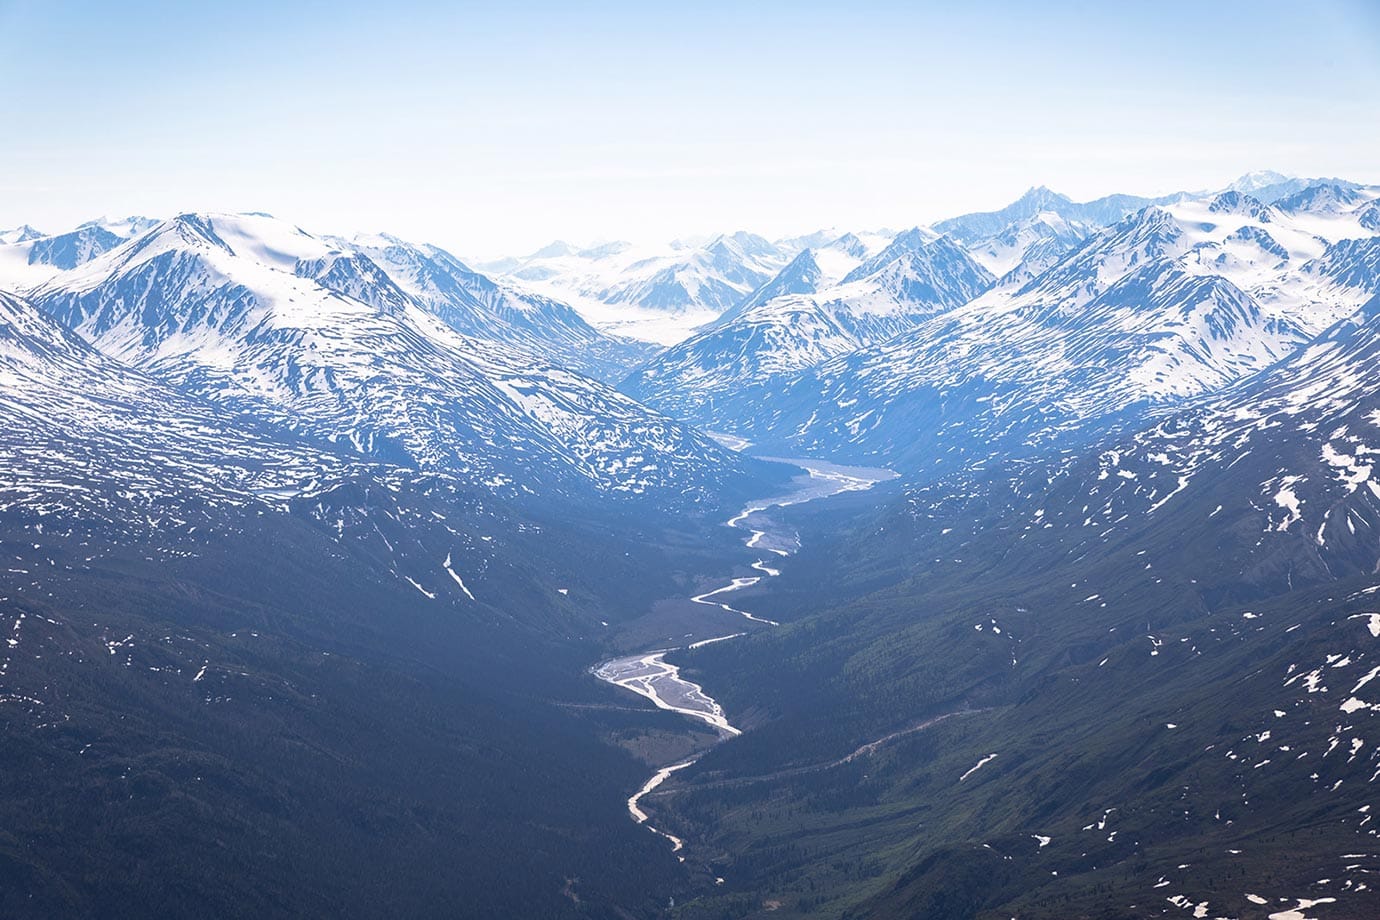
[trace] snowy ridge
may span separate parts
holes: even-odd
[[[709,441],[596,382],[505,345],[461,336],[400,289],[367,255],[341,253],[331,243],[263,215],[181,215],[33,291],[34,301],[108,354],[226,407],[394,463],[450,473],[495,489],[520,492],[588,488],[611,494],[660,492],[690,500],[740,473],[742,463]]]
[[[694,328],[714,320],[776,274],[794,255],[755,235],[741,231],[713,239],[701,247],[675,243],[665,247],[645,247],[619,243],[578,250],[564,243],[553,244],[525,258],[497,264],[506,278],[532,292],[567,301],[600,330],[666,344],[681,340]]]
[[[1102,453],[1096,485],[1084,483],[1083,489],[1100,496],[1090,508],[1085,525],[1101,532],[1125,516],[1156,513],[1166,506],[1206,501],[1209,493],[1216,496],[1214,516],[1251,520],[1253,531],[1271,539],[1303,538],[1315,546],[1320,562],[1315,578],[1347,570],[1372,571],[1379,560],[1373,540],[1380,527],[1380,483],[1372,478],[1375,457],[1380,454],[1380,398],[1373,384],[1380,374],[1380,296],[1315,340],[1266,372],[1224,392],[1191,411],[1177,414]],[[1059,523],[1059,516],[1052,511],[1048,521]],[[1294,577],[1302,579],[1310,573],[1299,570]],[[1269,542],[1257,551],[1268,555]]]
[[[950,240],[917,227],[898,236],[879,252],[870,253],[857,237],[845,236],[818,250],[805,249],[780,274],[706,330],[659,355],[625,381],[622,388],[648,404],[703,424],[717,423],[716,401],[804,370],[914,326],[924,318],[959,306],[991,285],[993,277]]]
[[[1041,211],[1031,217],[1012,223],[993,236],[972,242],[967,247],[970,254],[986,269],[1003,280],[1020,266],[1029,264],[1033,257],[1039,257],[1050,265],[1049,256],[1054,255],[1061,256],[1077,246],[1096,229],[1088,224],[1069,220],[1054,211]]]
[[[835,356],[783,381],[743,382],[726,398],[721,390],[703,424],[785,450],[826,452],[856,459],[899,458],[937,472],[959,462],[1080,444],[1101,430],[1135,424],[1152,413],[1223,388],[1280,360],[1359,307],[1380,285],[1375,266],[1376,234],[1360,221],[1380,189],[1340,188],[1307,191],[1286,207],[1271,206],[1236,191],[1146,208],[1097,233],[1022,284],[1001,284],[970,302],[920,321],[891,339]]]
[[[600,334],[569,305],[551,298],[522,292],[470,269],[456,257],[435,246],[411,244],[387,234],[336,241],[344,248],[364,253],[385,269],[392,280],[414,300],[460,334],[511,343],[570,368],[605,381],[615,381],[654,349],[645,344]]]
[[[322,480],[343,476],[362,466],[300,441],[240,423],[232,424],[212,405],[187,397],[158,381],[98,352],[25,301],[0,292],[0,405],[7,422],[0,443],[0,511],[17,512],[40,519],[64,516],[87,521],[102,520],[128,530],[153,526],[171,514],[185,515],[189,494],[203,507],[275,502],[313,490]]]
[[[940,221],[931,226],[935,232],[949,235],[965,244],[974,244],[1000,236],[1011,226],[1032,220],[1042,214],[1053,214],[1067,221],[1099,228],[1114,223],[1148,205],[1166,203],[1177,197],[1151,198],[1127,195],[1112,195],[1084,203],[1076,203],[1066,196],[1042,186],[1030,188],[1019,200],[997,211],[973,213]]]

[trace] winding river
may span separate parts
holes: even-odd
[[[844,492],[865,490],[895,475],[886,470],[843,466],[815,460],[764,458],[794,465],[806,472],[785,495],[749,502],[742,511],[725,522],[725,526],[747,531],[746,547],[768,555],[750,564],[759,575],[732,578],[729,583],[691,598],[693,602],[736,614],[748,621],[746,628],[770,627],[780,624],[730,605],[723,598],[781,573],[768,563],[791,555],[800,547],[795,533],[774,530],[762,514],[768,510],[827,498]],[[599,679],[646,697],[658,707],[701,721],[718,731],[721,740],[741,734],[741,730],[731,724],[721,705],[699,685],[681,676],[677,666],[665,661],[665,656],[678,648],[662,648],[612,659],[599,665],[593,672]],[[631,818],[669,840],[678,854],[684,841],[647,823],[649,816],[640,808],[640,801],[676,772],[694,764],[702,754],[658,769],[626,803]],[[745,635],[746,630],[700,641],[687,646],[691,649]]]

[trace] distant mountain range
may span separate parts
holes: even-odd
[[[1308,917],[1380,915],[1374,803],[1380,631],[1380,186],[1265,171],[1211,191],[1077,201],[1038,186],[1006,207],[897,231],[832,228],[771,240],[745,231],[659,246],[552,244],[526,256],[473,266],[438,247],[384,234],[315,233],[259,212],[93,220],[55,234],[24,225],[0,234],[0,701],[6,726],[0,807],[0,915],[133,915],[685,917]],[[590,676],[600,661],[646,655],[743,729],[729,740]],[[819,472],[771,456],[888,467],[897,477],[820,502],[784,502]]]
[[[643,352],[639,346],[604,337],[562,304],[514,293],[475,273],[434,247],[413,247],[391,238],[354,244],[318,237],[265,215],[183,214],[125,239],[93,224],[61,237],[37,237],[7,246],[0,261],[26,280],[47,279],[26,289],[27,300],[108,356],[226,411],[346,449],[364,458],[443,473],[508,494],[593,491],[613,495],[659,492],[680,502],[716,494],[728,479],[744,476],[745,461],[673,421],[648,411],[605,385],[552,362],[602,371]]]
[[[560,240],[522,258],[482,264],[480,268],[501,273],[506,278],[533,291],[567,300],[600,327],[668,345],[734,306],[773,275],[788,261],[792,252],[751,233],[739,232],[717,237],[700,246],[679,242],[663,247],[644,247],[625,242],[608,243],[580,250]]]
[[[672,414],[714,426],[727,417],[718,408],[747,390],[769,385],[836,356],[887,339],[930,316],[960,306],[990,287],[995,279],[951,239],[917,228],[899,235],[879,251],[873,252],[854,235],[843,236],[817,249],[805,249],[777,275],[699,333],[663,352],[628,378],[622,387],[635,397]]]
[[[942,236],[910,257],[908,274],[887,273],[875,259],[821,294],[804,292],[821,278],[804,260],[765,286],[757,301],[652,360],[622,384],[633,396],[711,429],[740,435],[770,451],[883,461],[936,472],[981,459],[1070,446],[1223,387],[1279,361],[1355,310],[1377,289],[1375,210],[1380,189],[1327,183],[1305,187],[1269,205],[1237,190],[1150,205],[1093,230],[1045,208],[1061,206],[1045,192],[1010,213],[1015,220],[997,237],[1028,241],[1017,265],[995,281],[980,263],[995,256],[994,237],[978,240],[976,257]],[[944,252],[951,276],[933,273],[925,286],[905,287],[923,252]],[[886,326],[868,315],[880,292],[887,294]],[[893,243],[892,254],[922,234],[913,230]],[[871,270],[867,294],[858,296],[858,282]]]
[[[914,487],[801,559],[782,598],[762,598],[756,610],[794,620],[784,629],[679,654],[673,662],[716,689],[727,711],[753,714],[746,742],[721,745],[660,789],[657,825],[729,857],[743,875],[733,892],[706,891],[699,906],[711,912],[740,892],[765,892],[804,915],[1030,917],[1187,915],[1292,917],[1298,904],[1335,904],[1338,917],[1375,911],[1372,801],[1380,758],[1371,741],[1377,726],[1377,540],[1380,500],[1373,464],[1380,408],[1380,301],[1378,296],[1280,363],[1196,404],[1087,450],[989,460]],[[809,827],[820,843],[800,850],[779,847],[780,826]],[[836,521],[805,522],[816,541]],[[870,860],[867,876],[852,877],[853,860]]]

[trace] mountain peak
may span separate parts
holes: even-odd
[[[939,239],[942,235],[928,228],[915,226],[896,235],[888,249],[893,249],[897,252],[905,250],[913,250],[929,244]]]
[[[159,243],[174,239],[187,243],[210,245],[233,255],[234,251],[215,231],[211,218],[207,215],[190,212],[185,212],[162,222],[136,241],[131,254],[151,248]]]
[[[1292,194],[1278,200],[1275,205],[1282,210],[1296,212],[1330,213],[1354,205],[1361,199],[1354,184],[1340,180],[1327,180],[1312,184]]]
[[[1228,186],[1227,190],[1246,193],[1251,193],[1265,188],[1294,180],[1296,177],[1271,170],[1259,170],[1246,173],[1239,177]]]
[[[46,234],[27,224],[25,224],[11,230],[0,231],[0,243],[18,243],[27,242],[44,237]]]
[[[1247,193],[1236,190],[1230,190],[1216,195],[1209,204],[1208,210],[1213,213],[1229,213],[1245,215],[1268,220],[1267,207],[1257,199]]]
[[[570,244],[562,240],[556,240],[546,246],[530,254],[529,259],[559,258],[569,256],[575,253],[575,248]]]
[[[868,251],[865,243],[855,234],[851,232],[847,232],[831,242],[824,248],[839,251],[858,259],[866,258]]]
[[[1037,185],[1027,190],[1016,203],[1016,205],[1035,206],[1037,212],[1041,211],[1052,210],[1051,205],[1055,206],[1072,203],[1071,199],[1064,195],[1054,191],[1043,185]]]
[[[776,247],[764,237],[744,230],[740,230],[729,234],[721,234],[704,247],[710,252],[726,252],[733,251],[746,257],[773,257],[779,254]]]

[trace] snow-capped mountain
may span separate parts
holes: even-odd
[[[1271,207],[1237,192],[1146,208],[1097,233],[1050,268],[1018,288],[1000,287],[956,309],[926,319],[892,339],[832,358],[787,381],[743,385],[731,393],[718,393],[708,426],[785,449],[889,460],[931,474],[958,461],[1043,450],[1085,439],[1107,426],[1133,424],[1149,411],[1212,392],[1284,358],[1324,329],[1355,311],[1380,285],[1374,266],[1375,236],[1360,220],[1380,190],[1318,186]]]
[[[104,217],[89,221],[81,225],[78,229],[96,227],[107,231],[124,238],[128,239],[143,233],[155,227],[160,221],[159,219],[141,215],[132,215],[121,218],[112,218]]]
[[[170,513],[186,514],[189,494],[203,507],[281,501],[363,465],[241,418],[233,423],[219,410],[100,352],[24,300],[0,292],[0,405],[6,421],[0,439],[0,510],[37,519],[62,515],[87,522],[102,520],[126,530],[154,526]]]
[[[462,335],[509,343],[606,382],[615,382],[654,351],[654,345],[599,333],[572,308],[559,300],[521,291],[472,270],[454,256],[436,246],[411,244],[389,234],[336,240],[343,248],[368,255],[410,297]]]
[[[579,250],[563,242],[554,243],[516,263],[493,263],[494,268],[505,268],[504,277],[535,292],[567,301],[599,329],[669,345],[683,338],[695,327],[714,320],[776,274],[790,258],[790,254],[760,236],[741,231],[730,235],[721,235],[700,246],[679,243],[664,247],[641,247],[618,242]]]
[[[1013,222],[995,235],[971,242],[967,247],[970,254],[986,269],[999,278],[1004,286],[1021,285],[1076,247],[1097,228],[1091,225],[1066,219],[1054,211],[1042,211],[1030,217]]]
[[[897,231],[889,229],[861,230],[833,227],[818,230],[805,234],[777,239],[773,243],[781,252],[793,256],[806,249],[821,250],[832,247],[850,250],[856,259],[860,260],[883,249],[898,235]]]
[[[64,270],[72,269],[123,243],[126,238],[99,226],[85,226],[71,232],[55,236],[36,239],[29,242],[28,263],[45,265]]]
[[[1042,186],[1030,188],[1021,198],[1003,208],[990,212],[977,212],[939,221],[932,225],[932,229],[970,245],[997,237],[1014,225],[1036,218],[1042,214],[1051,214],[1073,223],[1095,228],[1112,224],[1149,205],[1167,203],[1178,197],[1149,198],[1120,194],[1112,195],[1082,203],[1075,202],[1066,196]]]
[[[73,269],[156,225],[157,221],[142,217],[130,217],[118,220],[101,219],[87,222],[70,231],[57,234],[47,234],[26,225],[17,230],[0,233],[0,290],[23,290],[45,282],[61,271]]]
[[[330,243],[268,216],[183,214],[30,292],[35,303],[106,353],[222,406],[300,433],[342,444],[373,458],[448,474],[510,494],[589,490],[615,495],[656,493],[690,501],[742,475],[743,463],[698,434],[651,412],[606,386],[506,345],[460,335],[405,292],[365,253],[342,251]]]
[[[1241,192],[1268,204],[1298,193],[1312,186],[1325,185],[1354,186],[1356,184],[1337,178],[1304,178],[1282,174],[1271,170],[1262,170],[1247,173],[1230,183],[1223,191],[1232,191]]]
[[[774,278],[702,332],[660,354],[624,381],[623,389],[648,404],[713,428],[722,423],[717,404],[732,400],[745,389],[767,387],[782,378],[896,334],[929,317],[965,303],[988,288],[994,279],[954,241],[918,227],[899,235],[878,252],[871,251],[856,235],[847,234],[817,249],[805,249]]]
[[[1256,193],[1262,190],[1272,188],[1288,182],[1298,181],[1295,177],[1283,174],[1273,170],[1266,169],[1248,172],[1234,180],[1225,190],[1242,192],[1260,198]]]
[[[349,297],[411,299],[463,334],[514,345],[605,382],[615,382],[656,350],[654,345],[599,333],[568,305],[553,299],[523,292],[474,271],[439,247],[411,243],[387,234],[357,235],[350,238],[323,236],[339,253],[317,267],[303,266],[304,275],[317,270],[321,284]],[[158,220],[137,216],[117,220],[103,219],[86,222],[72,231],[51,235],[26,230],[24,240],[0,245],[0,288],[30,290],[157,226]]]
[[[1066,879],[1098,867],[1087,916],[1109,901],[1105,870],[1113,866],[1123,879],[1116,903],[1148,905],[1138,916],[1283,917],[1369,916],[1375,913],[1373,801],[1380,763],[1374,736],[1380,724],[1380,619],[1376,570],[1380,496],[1372,471],[1380,434],[1380,300],[1374,300],[1300,352],[1247,382],[1091,450],[962,470],[915,490],[855,531],[862,542],[836,563],[819,553],[812,582],[821,592],[852,572],[870,596],[861,604],[830,597],[783,639],[692,658],[698,673],[715,680],[727,654],[751,683],[737,698],[776,708],[757,732],[807,738],[797,726],[847,722],[853,712],[893,713],[898,726],[941,692],[939,711],[978,714],[944,745],[919,744],[866,766],[890,807],[878,819],[874,797],[839,807],[860,774],[822,775],[807,787],[771,778],[802,757],[788,745],[768,746],[750,762],[722,756],[680,774],[681,787],[657,816],[665,824],[712,799],[706,787],[757,786],[745,818],[715,839],[746,854],[752,847],[728,842],[767,815],[787,815],[810,799],[831,796],[823,834],[863,826],[858,849],[872,852],[878,829],[913,807],[926,809],[926,825],[904,848],[902,880],[860,911],[864,916],[928,916],[952,877],[976,879],[964,892],[987,891],[988,870],[1020,879],[981,906],[993,916],[1026,916],[1030,890],[1065,890]],[[998,801],[1011,823],[952,849],[932,828],[948,814],[960,836],[977,810]],[[867,660],[887,677],[869,684],[847,668]],[[1288,834],[1271,850],[1278,829],[1305,826],[1307,835]],[[1038,916],[1070,916],[1061,898]],[[1078,736],[1071,746],[1049,743],[1066,733]]]
[[[40,238],[47,235],[29,225],[25,224],[9,230],[0,230],[0,245],[8,245],[26,242]]]
[[[1252,523],[1240,536],[1242,553],[1252,556],[1262,577],[1284,577],[1270,562],[1279,545],[1293,538],[1304,538],[1314,559],[1308,568],[1295,567],[1291,577],[1301,587],[1307,579],[1327,580],[1346,573],[1372,573],[1376,564],[1375,534],[1380,530],[1380,485],[1372,477],[1380,426],[1380,298],[1375,296],[1354,313],[1272,367],[1146,429],[1113,443],[1093,460],[1068,461],[1055,494],[1077,490],[1097,497],[1077,523],[1102,533],[1128,516],[1169,515],[1179,506],[1211,502],[1228,526],[1244,519]],[[1075,526],[1065,502],[1050,502],[1044,521],[1058,527]]]

